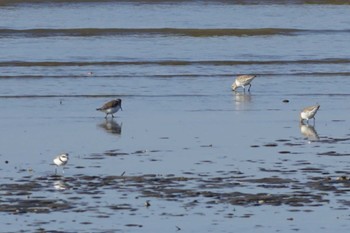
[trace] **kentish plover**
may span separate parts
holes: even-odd
[[[61,154],[56,157],[55,158],[53,161],[56,166],[57,166],[55,172],[57,175],[57,167],[62,166],[62,167],[64,166],[66,165],[69,159],[69,155],[68,153],[64,153],[62,154]],[[63,174],[64,172],[63,167],[62,169]]]

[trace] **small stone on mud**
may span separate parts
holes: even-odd
[[[142,227],[142,225],[140,224],[127,224],[124,226],[131,227]]]
[[[290,154],[292,152],[288,151],[279,151],[280,154]]]
[[[268,143],[263,146],[267,147],[276,147],[279,145],[276,143]]]

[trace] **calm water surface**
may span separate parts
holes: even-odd
[[[71,1],[19,1],[0,1],[0,179],[0,210],[6,232],[60,231],[65,232],[177,232],[230,232],[234,229],[240,232],[292,232],[299,230],[306,232],[332,232],[349,230],[347,183],[333,183],[329,189],[315,188],[314,180],[347,176],[349,168],[349,142],[350,28],[350,7],[348,1],[284,1],[199,1],[95,1],[91,0]],[[313,194],[311,203],[292,205],[286,202],[280,205],[260,205],[257,199],[254,204],[240,205],[223,201],[226,194],[240,192],[252,194],[262,193],[295,195],[299,189]],[[122,175],[128,179],[149,174],[159,177],[184,177],[191,180],[169,187],[204,193],[195,197],[187,192],[173,196],[156,196],[165,193],[160,184],[119,181],[112,188],[97,179]],[[9,204],[27,200],[41,201],[42,199],[71,204],[71,208],[46,214],[33,211],[5,211]],[[311,136],[302,135],[298,119],[299,109],[316,103],[321,105]],[[123,110],[116,119],[106,121],[103,114],[94,110],[106,101],[117,97],[123,99]],[[256,74],[251,93],[232,93],[230,87],[237,74]],[[64,174],[54,178],[53,157],[64,150],[72,155]],[[290,179],[289,183],[255,183],[247,179],[262,179],[267,177]],[[224,196],[215,199],[203,191],[214,191]],[[210,188],[211,179],[223,185]],[[143,203],[148,199],[153,204],[147,209]],[[33,189],[22,184],[36,184]],[[94,182],[102,185],[92,188]]]

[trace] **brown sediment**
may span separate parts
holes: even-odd
[[[127,224],[124,226],[131,227],[140,227],[140,228],[144,226],[140,224]]]
[[[320,168],[306,167],[299,170],[312,174],[316,173],[322,175],[311,177],[306,181],[275,176],[259,178],[249,178],[241,173],[237,176],[233,175],[216,177],[206,177],[196,176],[195,178],[183,176],[176,176],[172,174],[161,176],[154,174],[148,174],[137,176],[89,176],[80,174],[70,177],[53,176],[36,178],[28,177],[12,183],[0,185],[2,197],[0,212],[9,212],[17,214],[26,213],[47,213],[59,211],[70,211],[74,212],[97,211],[98,207],[82,207],[80,203],[86,198],[93,200],[101,200],[108,190],[115,190],[115,192],[136,194],[140,198],[152,198],[181,203],[186,206],[208,205],[208,207],[222,203],[244,206],[253,206],[270,205],[274,206],[283,205],[296,207],[307,206],[321,206],[328,202],[328,197],[331,193],[340,195],[345,194],[350,188],[349,179],[338,180],[323,176]],[[139,210],[132,203],[128,203],[126,198],[124,203],[105,206],[112,210],[133,212]],[[64,200],[47,198],[46,192],[61,192],[68,195]],[[62,189],[55,190],[54,186],[55,182],[61,182]],[[266,172],[284,172],[279,170],[266,170]],[[255,192],[253,187],[266,191]],[[241,192],[247,188],[253,192]],[[192,200],[199,197],[202,201]]]
[[[301,143],[286,143],[283,145],[288,146],[301,146],[305,144]]]
[[[292,152],[288,151],[280,151],[277,153],[284,154],[290,154]]]
[[[317,153],[317,155],[328,156],[350,156],[350,153],[341,153],[334,151],[326,151],[328,152]]]
[[[286,139],[277,139],[276,142],[288,142],[292,140]]]
[[[299,167],[295,169],[285,164],[294,160],[288,158],[297,153],[284,148],[274,153],[283,154],[280,160],[271,167],[258,167],[259,177],[234,169],[228,171],[224,169],[213,173],[189,171],[183,171],[181,175],[167,174],[160,175],[156,174],[130,175],[125,171],[119,175],[94,176],[81,174],[65,177],[58,175],[47,176],[43,177],[25,176],[17,180],[11,180],[8,184],[0,184],[0,195],[2,196],[0,204],[0,212],[7,212],[16,214],[29,213],[74,212],[78,213],[85,212],[92,212],[101,218],[108,218],[108,214],[100,211],[106,193],[114,192],[117,197],[114,203],[103,204],[103,208],[113,211],[125,211],[133,214],[143,207],[144,199],[139,205],[135,204],[135,200],[148,198],[161,200],[165,202],[175,202],[186,208],[195,208],[199,206],[206,208],[213,208],[219,204],[256,207],[267,205],[272,206],[285,206],[293,207],[293,211],[298,211],[300,207],[312,207],[326,205],[329,201],[330,196],[336,196],[341,208],[346,208],[350,206],[350,202],[346,201],[346,196],[350,188],[350,172],[338,171],[333,175],[324,169],[316,166],[307,160],[296,160],[290,165]],[[93,153],[83,159],[96,160],[117,156],[148,156],[162,150],[149,150],[143,149],[128,153],[122,152],[119,148],[99,153]],[[251,145],[252,148],[286,146],[304,146],[305,142],[297,141],[283,138],[259,145]],[[350,138],[330,138],[324,137],[316,143],[340,143],[347,142]],[[334,150],[316,153],[316,155],[329,156],[346,156],[350,154],[338,152]],[[216,163],[216,160],[203,159],[194,164],[209,166]],[[52,199],[48,193],[58,192],[62,194],[62,199]],[[245,162],[267,164],[265,160],[249,159]],[[124,226],[135,227],[142,227],[142,225],[130,223]],[[168,217],[178,215],[173,213],[166,213]],[[238,216],[226,214],[225,217],[230,218]],[[199,146],[212,148],[212,144]],[[251,215],[242,215],[237,217],[247,218]],[[76,166],[75,168],[83,170],[84,166]],[[129,199],[129,195],[133,195],[133,200]],[[90,222],[84,222],[80,224],[90,224]],[[158,205],[153,205],[149,208],[154,208]],[[155,158],[150,161],[157,161]]]
[[[349,137],[343,138],[337,138],[329,137],[325,137],[320,140],[319,141],[319,142],[324,143],[328,143],[333,144],[331,143],[345,142],[350,140],[350,138]]]
[[[62,211],[67,210],[73,208],[73,207],[69,202],[60,200],[44,199],[39,199],[35,198],[37,199],[12,200],[7,202],[0,205],[0,211],[3,212],[8,212],[13,214],[34,213],[49,213],[55,211]]]
[[[266,147],[276,147],[279,145],[276,143],[268,143],[263,145]]]

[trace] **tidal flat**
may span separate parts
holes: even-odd
[[[1,114],[1,195],[0,211],[7,232],[15,232],[21,229],[25,232],[130,232],[141,231],[192,232],[200,230],[206,232],[231,232],[232,228],[248,232],[272,232],[316,231],[325,232],[348,229],[349,152],[348,148],[350,140],[348,121],[349,108],[343,107],[350,95],[317,93],[306,95],[297,86],[303,82],[294,82],[295,87],[283,92],[278,87],[293,80],[289,76],[276,79],[260,76],[254,82],[250,93],[233,92],[229,89],[233,78],[203,78],[191,79],[191,85],[184,79],[161,79],[158,91],[151,88],[148,94],[139,93],[105,96],[85,95],[29,96],[1,97],[0,105],[2,109],[9,109]],[[116,118],[105,119],[103,114],[94,109],[106,100],[117,97],[123,98],[123,111],[118,112]],[[298,113],[305,103],[317,102],[321,104],[315,123],[311,120],[307,126],[298,123]],[[64,171],[59,167],[56,174],[52,159],[61,152],[69,152],[70,159]],[[132,85],[125,78],[114,85]],[[186,85],[192,87],[186,92],[179,88]],[[156,94],[167,91],[167,95]],[[165,90],[172,87],[174,92]]]
[[[0,204],[1,232],[267,232],[349,232],[349,166],[350,64],[349,1],[269,0],[230,1],[110,0],[5,0],[0,2]],[[123,111],[119,111],[114,119],[104,119],[104,114],[95,110],[104,103],[114,98],[121,98]],[[256,75],[250,92],[232,91],[231,84],[239,74]],[[321,104],[315,119],[306,124],[299,124],[299,113],[305,106]],[[53,158],[62,153],[69,153],[69,160],[65,168],[53,166]]]

